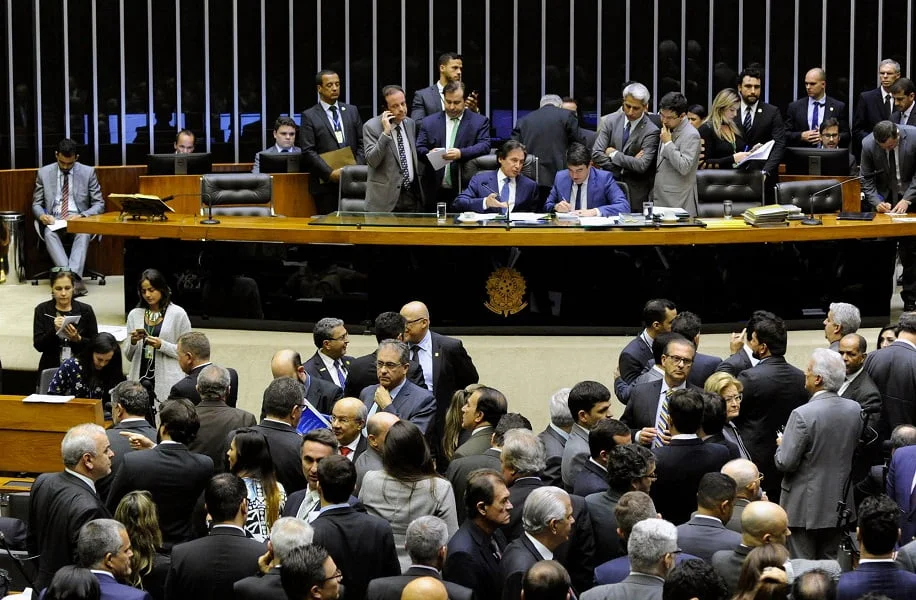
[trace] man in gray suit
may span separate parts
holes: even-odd
[[[694,217],[697,213],[696,173],[701,149],[701,139],[699,134],[686,117],[688,104],[686,98],[678,92],[670,92],[661,99],[659,106],[662,127],[659,138],[660,143],[656,164],[656,173],[652,195],[653,200],[657,206],[684,208]]]
[[[419,165],[416,150],[416,123],[408,117],[404,90],[396,85],[387,85],[381,89],[387,107],[381,115],[373,118],[365,123],[363,130],[365,157],[368,168],[366,198],[367,212],[422,212],[423,200],[418,169]]]
[[[275,144],[265,149],[263,152],[270,153],[301,153],[301,148],[295,145],[297,130],[296,122],[292,118],[282,116],[277,118],[274,124],[273,135],[275,140]],[[260,173],[260,152],[255,157],[252,173]]]
[[[462,428],[470,433],[470,438],[458,447],[454,453],[452,459],[456,460],[463,457],[482,454],[490,448],[494,428],[507,412],[507,401],[505,397],[498,389],[482,386],[473,391],[467,402],[462,408]]]
[[[50,256],[56,266],[67,268],[79,278],[82,276],[90,234],[70,234],[63,230],[51,231],[48,227],[59,221],[65,221],[104,213],[104,204],[95,169],[78,162],[79,156],[76,150],[76,143],[69,139],[62,139],[55,153],[56,162],[40,168],[37,173],[32,205],[33,214],[42,226],[44,240]],[[64,247],[64,240],[72,241],[69,258]],[[82,283],[77,284],[78,293]]]
[[[576,478],[589,458],[590,454],[588,442],[589,432],[601,420],[606,419],[610,403],[610,392],[603,384],[593,381],[578,382],[571,390],[568,399],[569,408],[574,421],[573,426],[565,447],[561,467],[562,482],[569,489],[573,488]]]
[[[628,542],[628,554],[630,561],[630,574],[620,583],[597,586],[579,596],[583,600],[660,600],[662,595],[664,579],[675,564],[676,555],[679,551],[678,544],[677,530],[674,525],[661,519],[646,519],[636,524],[631,531]]]
[[[563,453],[573,425],[573,420],[568,407],[568,399],[570,388],[561,388],[552,395],[549,402],[550,423],[538,436],[544,444],[546,452],[546,467],[541,475],[542,480],[548,485],[562,486],[561,468]]]
[[[635,82],[624,87],[621,110],[603,116],[600,121],[592,154],[593,165],[612,172],[616,180],[626,183],[629,189],[629,196],[631,207],[636,212],[640,211],[643,202],[648,200],[652,185],[659,142],[659,129],[647,116],[650,93],[643,84]]]
[[[360,394],[360,399],[367,405],[369,418],[381,411],[393,413],[402,419],[410,421],[416,425],[426,434],[430,427],[434,422],[436,411],[436,401],[431,392],[412,383],[406,377],[410,362],[408,347],[404,342],[388,339],[379,344],[376,364],[379,384],[366,387]]]

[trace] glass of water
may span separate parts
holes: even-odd
[[[436,206],[436,214],[438,223],[445,223],[446,219],[447,209],[447,204],[444,202],[439,202]]]
[[[729,200],[725,200],[723,203],[723,214],[725,219],[731,219],[733,215],[733,201]]]

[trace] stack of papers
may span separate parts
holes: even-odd
[[[743,218],[746,223],[755,227],[781,227],[788,226],[788,219],[789,211],[784,206],[778,205],[767,205],[750,208],[743,213]]]
[[[62,396],[41,394],[32,394],[21,400],[25,403],[66,403],[75,398],[75,396],[71,395]]]
[[[709,229],[743,229],[748,227],[748,225],[744,220],[736,218],[727,219],[725,218],[702,218],[701,222]]]

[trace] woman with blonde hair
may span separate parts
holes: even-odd
[[[446,464],[438,465],[443,472],[447,464],[452,458],[457,448],[470,437],[470,432],[463,429],[462,424],[462,409],[467,403],[473,392],[483,386],[479,384],[471,384],[462,389],[456,390],[452,396],[445,418],[444,432],[442,438],[442,448]]]
[[[115,513],[115,519],[124,525],[128,533],[133,554],[131,560],[131,572],[128,583],[137,588],[147,590],[154,600],[164,600],[165,581],[170,565],[170,556],[162,551],[162,537],[159,525],[157,508],[149,491],[142,490],[129,492],[120,500]]]
[[[721,91],[715,96],[707,118],[698,129],[704,144],[704,168],[727,169],[736,168],[738,163],[750,153],[744,151],[745,143],[734,120],[737,114],[740,103],[739,96],[735,90],[728,88]]]
[[[742,458],[752,460],[733,420],[739,416],[743,393],[743,384],[736,378],[729,373],[720,371],[714,373],[708,377],[704,385],[705,391],[714,393],[722,397],[726,405],[726,416],[727,422],[723,428],[722,433],[726,440],[736,445],[739,449]]]

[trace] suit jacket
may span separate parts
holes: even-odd
[[[92,216],[104,213],[104,203],[95,168],[76,162],[71,170],[69,185],[70,215],[77,213],[83,216]],[[45,214],[53,214],[54,204],[58,196],[58,179],[60,171],[57,162],[38,168],[33,194],[32,211],[36,219]]]
[[[446,562],[443,569],[443,579],[473,590],[477,600],[498,600],[502,597],[503,581],[500,570],[499,561],[494,553],[491,542],[495,541],[501,552],[506,546],[506,540],[502,532],[498,530],[490,537],[471,519],[466,519],[449,541]]]
[[[620,372],[620,378],[627,383],[631,383],[641,374],[649,369],[655,364],[651,348],[643,339],[641,334],[630,341],[621,352],[618,362],[618,368]]]
[[[404,384],[390,405],[384,410],[397,415],[402,419],[409,420],[420,428],[425,435],[434,423],[436,412],[436,399],[428,390],[405,380]],[[378,384],[367,387],[363,390],[359,397],[370,411],[375,403],[374,396]]]
[[[521,535],[506,547],[500,562],[500,569],[504,583],[502,596],[503,600],[516,600],[520,598],[522,587],[522,582],[525,572],[536,563],[544,559],[526,535]]]
[[[430,330],[432,353],[433,387],[436,403],[435,429],[436,435],[433,439],[438,440],[444,430],[445,416],[451,403],[451,399],[455,391],[479,381],[479,376],[471,358],[460,339],[442,335]]]
[[[594,493],[604,492],[608,489],[607,476],[607,472],[599,466],[590,460],[586,460],[583,468],[576,477],[572,493],[584,497]]]
[[[169,399],[180,398],[185,398],[189,400],[196,406],[200,404],[201,398],[199,393],[196,388],[198,378],[200,373],[204,368],[213,363],[207,362],[196,367],[182,379],[172,386],[169,395]],[[236,407],[238,398],[238,374],[236,370],[232,368],[227,368],[230,376],[230,389],[226,404],[231,407]]]
[[[27,550],[27,545],[28,529],[25,522],[21,519],[9,517],[0,517],[0,531],[6,540],[12,550]]]
[[[275,465],[277,479],[283,486],[288,495],[306,487],[307,480],[302,470],[300,451],[302,437],[296,429],[287,424],[276,421],[263,420],[253,428],[263,433],[268,442],[272,461]]]
[[[195,438],[188,446],[189,451],[207,455],[212,459],[215,472],[220,473],[228,470],[226,455],[230,441],[228,437],[230,432],[243,427],[251,427],[257,424],[254,415],[244,410],[227,406],[223,401],[204,400],[197,407],[197,411],[200,422],[200,428]]]
[[[498,171],[482,171],[473,176],[465,189],[458,194],[453,203],[453,208],[456,212],[469,211],[481,213],[492,213],[499,212],[500,208],[494,207],[484,208],[484,199],[493,192],[499,197]],[[537,212],[541,210],[540,200],[536,183],[526,176],[520,174],[516,179],[516,194],[512,212],[520,211],[525,212]]]
[[[816,145],[805,142],[801,139],[801,133],[812,129],[808,114],[809,97],[805,96],[790,103],[787,108],[785,124],[786,134],[786,142],[788,146],[803,147],[816,147]],[[838,119],[840,134],[840,147],[848,147],[850,139],[849,127],[846,104],[826,95],[823,101],[824,106],[819,108],[821,122],[830,118]]]
[[[404,587],[416,578],[423,577],[432,577],[441,581],[441,574],[436,570],[419,566],[412,566],[401,575],[377,578],[369,582],[365,600],[399,600]],[[449,600],[472,600],[474,596],[474,590],[449,581],[443,581],[447,591]]]
[[[896,561],[901,568],[912,573],[916,573],[916,542],[911,541],[897,549]]]
[[[860,154],[863,139],[872,132],[874,125],[880,121],[890,119],[894,104],[892,98],[889,111],[883,100],[883,89],[879,87],[861,93],[856,104],[852,127],[852,147],[853,153],[857,158]]]
[[[744,388],[740,414],[734,421],[752,458],[765,478],[763,485],[770,500],[776,502],[780,496],[782,474],[776,468],[773,458],[776,452],[776,430],[786,423],[791,411],[807,402],[808,396],[804,383],[804,373],[786,362],[784,356],[772,356],[759,362],[756,366],[741,373],[738,377]]]
[[[626,545],[617,534],[617,524],[615,510],[617,504],[622,494],[615,490],[608,488],[605,492],[590,494],[585,499],[593,526],[595,542],[595,562],[600,564],[626,554]],[[598,583],[610,583],[610,581],[598,581]]]
[[[722,577],[729,589],[730,594],[735,595],[739,578],[743,564],[751,548],[740,543],[734,550],[724,550],[716,552],[713,556],[711,563],[717,573]],[[822,560],[790,559],[786,566],[786,570],[790,581],[808,571],[815,569],[824,570],[835,582],[839,579],[841,572],[839,563],[834,560]]]
[[[369,354],[349,360],[345,389],[342,397],[359,397],[360,392],[367,387],[378,383],[376,364],[377,358],[377,349]],[[426,387],[422,369],[417,361],[411,360],[408,369],[407,379],[421,387]]]
[[[699,133],[685,117],[680,124],[672,131],[672,141],[668,144],[660,144],[658,153],[652,197],[656,205],[662,207],[680,207],[696,217],[698,211],[697,204],[696,176],[701,150],[701,139]]]
[[[403,180],[394,129],[389,136],[384,134],[381,119],[378,115],[366,122],[363,128],[363,134],[366,162],[369,166],[367,180],[366,194],[367,212],[392,212],[398,201]],[[416,124],[412,119],[406,117],[400,124],[406,133],[406,138],[410,151],[408,159],[413,166],[414,183],[419,183],[420,171],[417,157]]]
[[[653,186],[660,131],[659,127],[644,115],[630,133],[626,144],[623,143],[623,135],[628,119],[621,109],[602,117],[600,121],[595,142],[593,146],[592,159],[595,166],[612,172],[617,179],[629,185],[630,203],[633,211],[641,211],[642,202],[647,201]],[[610,146],[618,150],[613,157],[607,156],[606,151]],[[635,157],[640,151],[644,153],[640,158]]]
[[[478,469],[485,468],[501,471],[500,450],[491,448],[478,455],[472,455],[452,460],[448,466],[445,476],[451,483],[455,496],[458,522],[462,523],[466,517],[466,512],[464,500],[468,477],[471,472]]]
[[[88,521],[100,518],[111,518],[111,514],[90,487],[74,475],[65,472],[40,474],[31,489],[29,500],[29,527],[27,544],[30,555],[41,555],[38,561],[38,575],[35,588],[42,589],[49,584],[54,574],[60,567],[74,564],[80,528]]]
[[[123,457],[127,454],[133,452],[129,440],[119,434],[124,431],[141,434],[155,442],[157,438],[157,430],[145,420],[118,423],[105,431],[113,453],[111,473],[103,479],[95,482],[97,492],[100,499],[107,499],[110,488],[116,474],[123,462]]]
[[[833,392],[823,392],[791,412],[783,437],[774,457],[776,467],[784,473],[780,505],[786,510],[789,526],[807,529],[824,529],[836,526],[836,505],[843,497],[843,485],[850,471],[854,452],[861,432],[860,406],[854,401],[842,398]],[[851,487],[845,499],[855,519],[855,508]]]
[[[411,108],[410,118],[420,124],[425,117],[439,112],[443,112],[443,101],[442,96],[439,91],[437,83],[433,83],[431,86],[417,90],[412,101]]]
[[[420,121],[417,141],[417,152],[427,166],[427,192],[434,192],[441,187],[445,171],[450,169],[453,189],[458,190],[460,166],[473,159],[488,154],[490,150],[490,123],[488,118],[484,115],[465,109],[460,119],[453,146],[461,152],[461,158],[439,170],[434,170],[426,157],[431,149],[447,147],[446,128],[447,114],[441,110]]]
[[[343,397],[343,393],[340,387],[335,384],[325,380],[324,378],[315,377],[309,374],[309,383],[306,391],[303,385],[304,393],[304,398],[310,402],[320,413],[327,415],[331,414],[334,403],[339,399]],[[299,429],[300,433],[306,433],[300,429]]]
[[[457,448],[453,456],[452,460],[460,459],[467,456],[480,455],[487,451],[491,446],[491,439],[495,429],[491,426],[484,429],[480,429],[472,433],[471,437]]]
[[[528,153],[538,156],[538,185],[548,187],[553,186],[555,174],[566,167],[566,153],[571,143],[576,142],[584,144],[585,140],[580,131],[578,122],[574,113],[566,109],[547,104],[518,120],[510,138],[522,142],[526,147]]]
[[[624,580],[619,583],[598,586],[580,595],[581,600],[661,600],[664,583],[662,578],[636,572],[631,572]]]
[[[233,527],[217,526],[212,528],[208,536],[175,546],[172,551],[170,568],[166,583],[166,598],[170,600],[221,600],[232,597],[234,583],[258,571],[258,558],[268,550],[265,545],[250,538],[242,531]]]
[[[740,534],[742,533],[741,524],[741,516],[745,507],[750,503],[750,500],[745,498],[736,498],[733,508],[732,516],[729,521],[725,523],[725,527],[730,530]]]
[[[561,468],[562,479],[565,489],[573,489],[576,479],[590,456],[590,452],[588,444],[588,432],[578,424],[574,424],[572,428],[564,450]]]
[[[693,515],[689,521],[678,526],[677,533],[678,547],[684,551],[700,558],[707,562],[711,561],[713,554],[720,550],[730,550],[741,543],[741,535],[726,528],[719,519]]]
[[[321,154],[346,147],[350,148],[357,164],[365,164],[363,145],[363,122],[356,106],[338,100],[337,104],[339,118],[344,137],[344,143],[338,143],[332,124],[321,104],[317,103],[301,113],[300,137],[304,162],[310,175],[309,180],[309,190],[314,195],[328,195],[337,196],[339,187],[338,183],[329,181],[332,169],[320,155]]]
[[[837,600],[855,600],[869,592],[880,594],[893,598],[911,598],[916,596],[916,574],[902,570],[893,562],[861,564],[855,571],[843,573],[840,577],[837,587]]]
[[[348,598],[364,598],[370,581],[377,578],[399,575],[401,571],[391,527],[387,521],[374,515],[358,512],[349,506],[329,509],[320,513],[312,523],[314,531],[314,543],[325,547],[344,576],[342,581]]]
[[[288,496],[287,500],[283,508],[281,516],[286,517],[297,517],[300,508],[309,490],[306,487]],[[357,497],[351,495],[348,500],[348,503],[354,510],[365,513],[366,509]]]
[[[774,106],[759,100],[750,131],[745,131],[743,125],[744,105],[742,103],[734,120],[742,137],[749,149],[759,143],[762,144],[774,139],[775,143],[763,168],[767,173],[769,178],[777,179],[778,173],[778,167],[783,157],[785,145],[785,127],[780,111]]]
[[[579,209],[597,209],[600,216],[604,217],[630,213],[630,204],[623,192],[617,184],[613,175],[609,172],[594,168],[590,168],[587,183],[587,196],[584,200],[586,206],[580,206]],[[549,212],[554,210],[555,205],[566,199],[572,206],[575,194],[572,180],[567,170],[560,170],[557,174],[552,188],[545,204],[544,210]]]
[[[630,427],[633,435],[634,443],[637,439],[637,432],[644,427],[655,427],[657,423],[656,418],[664,379],[661,378],[653,381],[633,386],[629,400],[620,419],[624,423]],[[691,389],[699,389],[688,382],[686,388]]]
[[[861,170],[863,174],[871,174],[862,178],[862,189],[866,200],[874,207],[884,201],[890,202],[890,171],[886,153],[876,142],[872,133],[862,140],[861,161]],[[899,178],[902,183],[898,193],[898,200],[902,199],[911,200],[916,199],[916,132],[916,127],[905,125],[898,125],[899,139],[895,150],[900,167]]]
[[[652,486],[650,494],[659,513],[667,520],[677,525],[687,522],[697,505],[697,493],[700,480],[705,473],[718,472],[724,464],[730,460],[730,454],[726,448],[718,444],[705,444],[698,438],[691,439],[672,439],[669,445],[652,449],[656,459],[656,473],[658,478]]]
[[[561,467],[564,450],[567,440],[558,432],[548,425],[538,436],[544,444],[546,452],[546,467],[541,476],[544,481],[549,485],[562,487]]]
[[[260,153],[255,154],[254,163],[252,170],[252,173],[260,173]],[[262,151],[263,152],[272,154],[281,152],[277,145],[275,144],[267,148]],[[295,145],[288,149],[288,152],[293,153],[302,153],[302,149]]]
[[[183,444],[171,443],[162,443],[153,449],[125,455],[122,466],[112,484],[108,500],[109,509],[113,512],[124,495],[133,490],[148,490],[157,506],[160,526],[165,546],[170,547],[174,544],[184,542],[193,538],[192,512],[214,471],[212,459],[204,455],[192,453]]]
[[[722,360],[718,357],[700,353],[696,353],[693,365],[688,376],[688,382],[700,388],[704,387],[706,379],[716,371],[717,367],[721,364]]]
[[[328,369],[317,351],[307,360],[303,364],[304,369],[313,377],[321,379],[336,386],[336,381],[329,372]],[[349,378],[349,371],[354,357],[348,355],[344,355],[339,359],[347,372],[346,378]]]
[[[703,439],[703,442],[707,444],[717,444],[726,448],[729,453],[730,459],[735,459],[742,458],[740,450],[737,444],[726,438],[723,428],[723,433],[713,434]]]
[[[149,592],[126,585],[118,582],[113,575],[105,573],[94,572],[100,587],[100,600],[152,600]]]
[[[744,371],[752,367],[750,358],[743,348],[722,361],[714,372],[726,372],[736,377]]]
[[[877,386],[867,372],[862,371],[849,385],[843,393],[843,397],[857,401],[863,410],[876,409],[880,410],[881,406],[881,393]]]
[[[895,427],[901,424],[916,423],[916,368],[916,349],[904,342],[898,341],[887,347],[872,352],[867,356],[864,367],[866,372],[881,392],[881,411],[879,432],[883,440],[888,438]]]
[[[910,490],[916,470],[916,446],[907,446],[897,449],[894,453],[887,474],[886,487],[887,495],[896,502],[900,510],[901,544],[907,544],[916,537],[916,504],[913,500]]]
[[[254,575],[236,581],[233,585],[233,592],[235,600],[287,600],[287,597],[282,587],[280,572],[278,567],[275,567],[262,576]]]
[[[900,111],[894,110],[892,113],[890,118],[894,123],[912,126],[916,126],[916,111],[911,110],[909,115],[905,123],[901,122],[903,115]]]

